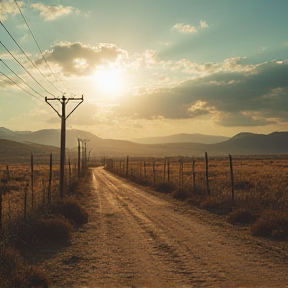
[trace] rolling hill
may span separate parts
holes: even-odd
[[[210,144],[219,143],[225,141],[229,139],[229,137],[221,136],[209,135],[205,135],[197,133],[193,134],[182,133],[180,134],[176,134],[167,136],[157,137],[137,138],[132,141],[137,143],[144,144],[153,144],[174,143],[179,143],[190,142],[197,143]]]
[[[288,132],[276,132],[266,135],[262,134],[244,133],[240,133],[225,141],[211,144],[188,142],[162,143],[152,144],[141,144],[129,141],[110,139],[102,139],[91,133],[79,130],[67,130],[67,154],[72,159],[77,157],[77,137],[90,140],[87,144],[87,151],[91,152],[91,157],[100,155],[105,156],[124,156],[128,155],[143,156],[176,156],[180,155],[187,156],[202,156],[206,152],[210,155],[243,155],[288,154]],[[19,157],[19,162],[30,157],[32,153],[41,157],[45,157],[52,152],[59,156],[59,150],[60,138],[60,130],[42,130],[34,132],[14,132],[1,127],[0,132],[0,138],[4,137],[18,140],[18,142],[5,139],[0,139],[0,162],[4,162],[10,159],[13,161]]]
[[[12,163],[26,163],[30,162],[31,156],[33,154],[35,163],[49,163],[49,156],[51,152],[53,155],[53,163],[58,163],[59,161],[60,149],[55,147],[48,146],[31,143],[22,143],[14,141],[4,139],[0,139],[0,165],[6,165]]]

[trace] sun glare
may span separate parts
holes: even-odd
[[[120,69],[112,68],[106,68],[108,69],[104,69],[98,70],[95,74],[95,79],[97,83],[97,85],[103,93],[108,94],[111,96],[116,95],[114,96],[119,95],[123,87],[123,83],[122,78],[121,71]]]

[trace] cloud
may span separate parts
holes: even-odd
[[[172,28],[172,31],[181,32],[179,33],[188,34],[197,33],[199,30],[200,29],[208,28],[209,26],[206,21],[200,20],[199,25],[198,27],[193,26],[189,24],[179,23],[175,24]]]
[[[40,3],[34,3],[36,4],[31,4],[31,7],[39,11],[40,11],[40,15],[47,21],[53,20],[62,16],[70,14],[74,12],[79,13],[80,11],[70,6],[67,6],[65,7],[61,5],[55,6],[50,6]]]
[[[244,126],[264,126],[272,124],[275,124],[275,121],[271,121],[266,119],[262,117],[253,116],[254,113],[237,112],[235,113],[220,113],[218,117],[215,122],[221,126],[227,127]]]
[[[174,31],[180,32],[186,34],[196,33],[198,31],[197,28],[188,24],[178,23],[179,24],[175,24],[172,29]]]
[[[97,47],[87,46],[81,43],[77,42],[78,43],[60,43],[53,47],[51,51],[46,51],[44,54],[45,59],[50,62],[54,63],[60,67],[64,75],[68,77],[74,75],[79,76],[83,76],[90,75],[94,73],[97,66],[104,65],[116,61],[121,55],[124,56],[125,52],[121,50],[114,45],[108,44],[102,44]],[[42,59],[37,60],[37,64],[44,64]]]
[[[17,6],[16,6],[14,1],[13,0],[9,0],[7,1],[0,1],[0,19],[3,23],[6,19],[7,21],[8,14],[10,14],[13,16],[19,14],[19,10]],[[19,2],[17,1],[18,6],[21,8],[24,4],[24,2],[20,1]]]
[[[171,88],[159,89],[153,92],[145,92],[139,95],[126,95],[119,103],[119,107],[115,108],[118,114],[121,116],[144,119],[155,119],[161,117],[168,119],[187,119],[197,117],[208,116],[218,124],[224,126],[256,126],[267,125],[273,123],[281,123],[288,122],[286,107],[288,107],[288,84],[286,75],[288,75],[288,65],[283,62],[270,61],[257,65],[252,68],[235,71],[227,69],[226,71],[220,71],[186,81],[178,85]]]
[[[200,24],[199,22],[200,26],[200,28],[204,29],[202,28],[208,28],[209,26],[206,21],[200,20]]]

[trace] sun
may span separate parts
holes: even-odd
[[[115,96],[122,92],[123,86],[122,72],[121,69],[117,68],[101,68],[103,69],[98,69],[95,73],[93,78],[95,79],[98,87],[100,91],[111,96],[115,95]]]

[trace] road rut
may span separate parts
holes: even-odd
[[[172,200],[148,191],[138,186],[120,178],[106,171],[102,168],[94,168],[92,172],[91,192],[85,204],[89,212],[89,223],[76,231],[72,245],[55,254],[51,255],[38,266],[50,272],[55,287],[179,287],[288,287],[287,244],[254,238],[247,233],[239,231],[211,214],[192,207],[188,208]]]

